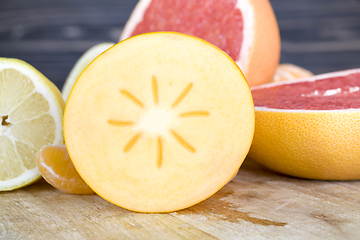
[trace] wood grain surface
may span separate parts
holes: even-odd
[[[337,181],[316,181],[293,178],[278,174],[264,168],[247,158],[237,176],[217,193],[208,199],[194,206],[187,209],[167,214],[145,214],[132,212],[114,205],[95,195],[73,195],[60,192],[42,180],[30,186],[10,192],[4,192],[0,194],[0,239],[158,239],[360,239],[360,207],[360,181],[341,182]]]
[[[190,208],[169,214],[143,214],[131,212],[116,206],[95,195],[81,196],[62,193],[41,180],[30,186],[14,191],[0,193],[0,239],[257,239],[360,239],[360,182],[315,181],[293,178],[277,174],[247,159],[236,178],[209,199]],[[38,0],[0,0],[0,56],[18,58],[26,61],[35,67],[61,88],[73,65],[86,50],[97,43],[117,41],[124,25],[137,1],[133,0],[64,0],[60,1]],[[317,74],[327,72],[360,67],[360,0],[271,0],[279,24],[282,41],[281,62],[297,64]]]

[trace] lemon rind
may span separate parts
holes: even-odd
[[[103,42],[105,43],[100,43],[92,47],[85,52],[77,61],[71,70],[67,78],[66,79],[61,91],[62,96],[64,100],[66,102],[70,94],[72,88],[81,72],[99,55],[106,50],[115,44],[116,43],[108,42]]]
[[[18,59],[6,58],[0,58],[0,71],[4,69],[11,68],[16,70],[27,76],[33,83],[35,87],[35,91],[41,93],[45,97],[49,104],[49,112],[54,119],[56,128],[54,142],[49,144],[63,143],[64,142],[62,125],[65,103],[58,88],[57,88],[55,84],[45,77],[45,76],[32,66],[24,61]],[[36,181],[41,178],[41,174],[37,167],[25,170],[22,174],[12,179],[5,181],[0,181],[0,191],[4,191],[17,189],[28,185]]]

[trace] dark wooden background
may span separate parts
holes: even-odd
[[[71,68],[81,55],[90,47],[101,42],[116,42],[126,21],[138,0],[0,0],[0,56],[18,58],[26,61],[35,67],[61,88]],[[282,42],[281,62],[292,63],[303,67],[316,74],[333,71],[360,67],[360,0],[271,0],[279,24]]]

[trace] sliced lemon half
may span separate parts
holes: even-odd
[[[65,105],[60,92],[54,84],[36,69],[22,60],[6,58],[0,58],[0,162],[0,191],[16,189],[25,186],[37,180],[42,176],[36,166],[36,161],[35,157],[38,150],[45,145],[50,144],[59,144],[63,142],[62,125],[64,106]]]
[[[92,47],[85,52],[78,60],[70,72],[65,82],[61,91],[63,97],[66,102],[74,84],[81,73],[96,57],[109,48],[115,44],[115,43],[110,42],[106,42],[104,43],[100,43]]]

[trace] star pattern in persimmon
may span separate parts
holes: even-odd
[[[195,154],[196,150],[195,147],[183,138],[179,133],[172,129],[170,129],[171,136],[183,147],[188,151]],[[183,101],[193,88],[193,83],[189,83],[184,89],[178,96],[171,105],[171,108],[176,108]],[[159,169],[162,166],[163,160],[163,140],[160,134],[157,137],[157,157],[156,164]],[[145,105],[134,95],[125,89],[121,89],[120,92],[123,96],[136,105],[141,108],[145,108]],[[196,111],[183,112],[177,116],[181,118],[192,117],[205,117],[211,114],[207,111],[200,110]],[[139,131],[126,143],[123,149],[125,153],[130,151],[138,141],[141,137],[143,133]],[[153,99],[155,106],[159,104],[159,94],[157,80],[154,75],[152,78],[152,91]],[[121,126],[125,127],[134,125],[136,123],[134,121],[124,120],[115,120],[109,119],[108,123],[114,126]]]

